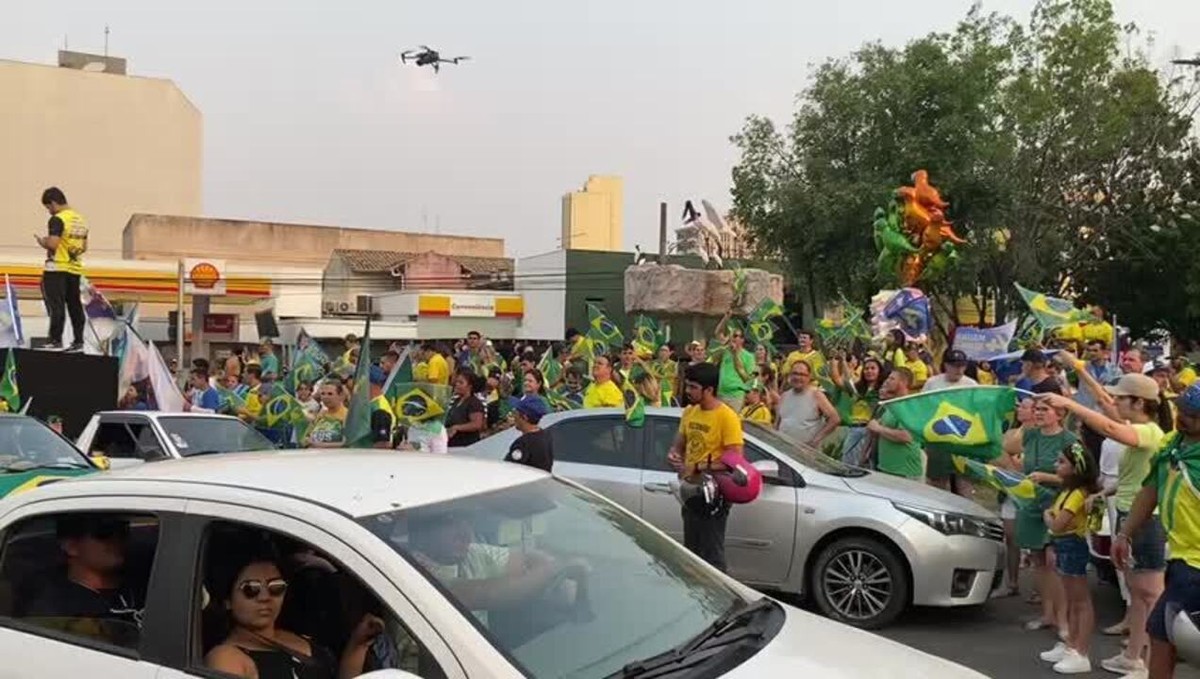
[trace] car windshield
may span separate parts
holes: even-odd
[[[39,421],[28,417],[0,417],[0,468],[7,472],[20,471],[24,468],[45,467],[92,467],[86,457],[67,440]]]
[[[627,664],[667,651],[696,636],[721,615],[746,602],[738,593],[674,542],[608,502],[557,479],[544,480],[428,506],[365,517],[359,521],[424,573],[496,646],[530,677],[600,678],[621,671]]]
[[[239,420],[225,417],[160,417],[159,422],[170,441],[183,457],[193,456],[191,455],[269,450],[275,447],[271,442],[256,430]]]
[[[867,474],[865,470],[847,465],[831,458],[809,445],[797,441],[789,436],[755,422],[745,421],[743,425],[744,431],[813,470],[836,476],[849,477],[857,477]]]

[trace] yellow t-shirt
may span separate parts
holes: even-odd
[[[913,380],[912,389],[919,390],[929,378],[929,369],[923,360],[918,359],[916,360],[906,360],[902,366],[908,369],[913,374]]]
[[[977,370],[976,381],[981,385],[996,385],[996,380],[995,373],[983,370]]]
[[[763,403],[756,403],[758,404],[744,406],[741,412],[741,419],[766,424],[770,424],[773,420],[772,414],[769,408]]]
[[[1186,388],[1190,386],[1197,381],[1197,372],[1193,367],[1189,365],[1180,370],[1177,376],[1177,379],[1180,384]]]
[[[413,365],[413,378],[415,382],[428,382],[429,366],[428,362],[419,362]]]
[[[812,377],[817,377],[824,367],[826,362],[825,358],[820,351],[814,349],[807,353],[797,350],[790,353],[785,360],[782,374],[785,380],[795,362],[804,361],[808,364],[812,371]]]
[[[1176,432],[1166,436],[1163,447],[1155,459],[1153,471],[1147,476],[1146,483],[1155,485],[1157,489],[1159,514],[1167,534],[1168,551],[1171,559],[1181,559],[1194,568],[1200,568],[1200,478],[1195,474],[1186,473],[1187,462],[1172,464],[1167,457],[1180,435]],[[1182,446],[1186,449],[1189,445],[1183,441]]]
[[[689,406],[684,411],[680,424],[679,433],[685,438],[685,475],[690,475],[697,464],[718,461],[725,448],[743,445],[742,426],[737,414],[726,404],[722,403],[711,410],[705,410],[698,405]]]
[[[1085,510],[1086,493],[1081,487],[1067,491],[1061,491],[1056,498],[1051,509],[1052,518],[1056,518],[1060,512],[1065,511],[1072,513],[1071,522],[1061,531],[1051,531],[1051,535],[1060,536],[1077,535],[1081,537],[1086,537],[1087,531],[1087,514]]]
[[[583,408],[624,407],[624,399],[621,389],[610,379],[602,384],[594,382],[584,391]]]
[[[425,381],[435,384],[444,385],[448,384],[450,375],[449,366],[445,358],[440,353],[434,353],[426,363],[426,374]]]

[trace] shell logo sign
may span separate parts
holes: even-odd
[[[226,295],[225,262],[220,260],[194,259],[185,259],[183,263],[185,283],[185,293],[195,295]]]

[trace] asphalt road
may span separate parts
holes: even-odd
[[[986,606],[966,609],[913,609],[900,618],[895,625],[880,632],[883,636],[969,667],[997,679],[1025,679],[1061,677],[1037,657],[1039,653],[1052,647],[1057,639],[1051,631],[1026,632],[1022,623],[1038,614],[1039,607],[1025,603],[1023,596],[990,601]],[[1093,589],[1098,629],[1119,621],[1123,611],[1118,590],[1097,584]],[[1114,678],[1118,676],[1099,668],[1100,660],[1116,654],[1121,647],[1119,638],[1101,636],[1097,630],[1091,654],[1094,673],[1074,676]],[[1181,665],[1175,676],[1179,679],[1200,679],[1200,669]]]

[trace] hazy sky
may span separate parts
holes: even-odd
[[[102,51],[104,24],[111,25],[110,53],[128,58],[132,74],[173,78],[204,114],[204,212],[217,216],[505,237],[510,255],[534,254],[558,247],[562,193],[580,187],[589,173],[615,173],[626,179],[625,246],[656,249],[658,201],[669,201],[674,221],[683,199],[707,197],[721,209],[729,205],[730,169],[737,156],[728,140],[750,113],[786,120],[813,64],[849,52],[867,40],[898,44],[932,30],[949,30],[970,6],[966,0],[836,0],[531,0],[286,2],[122,0],[11,0],[0,11],[0,58],[52,63],[66,35],[72,50]],[[1196,0],[1117,0],[1119,19],[1136,21],[1155,38],[1155,61],[1200,53],[1200,3]],[[421,43],[474,58],[465,65],[444,67],[440,76],[397,62],[400,50]],[[1034,0],[991,0],[984,7],[1026,18]]]

